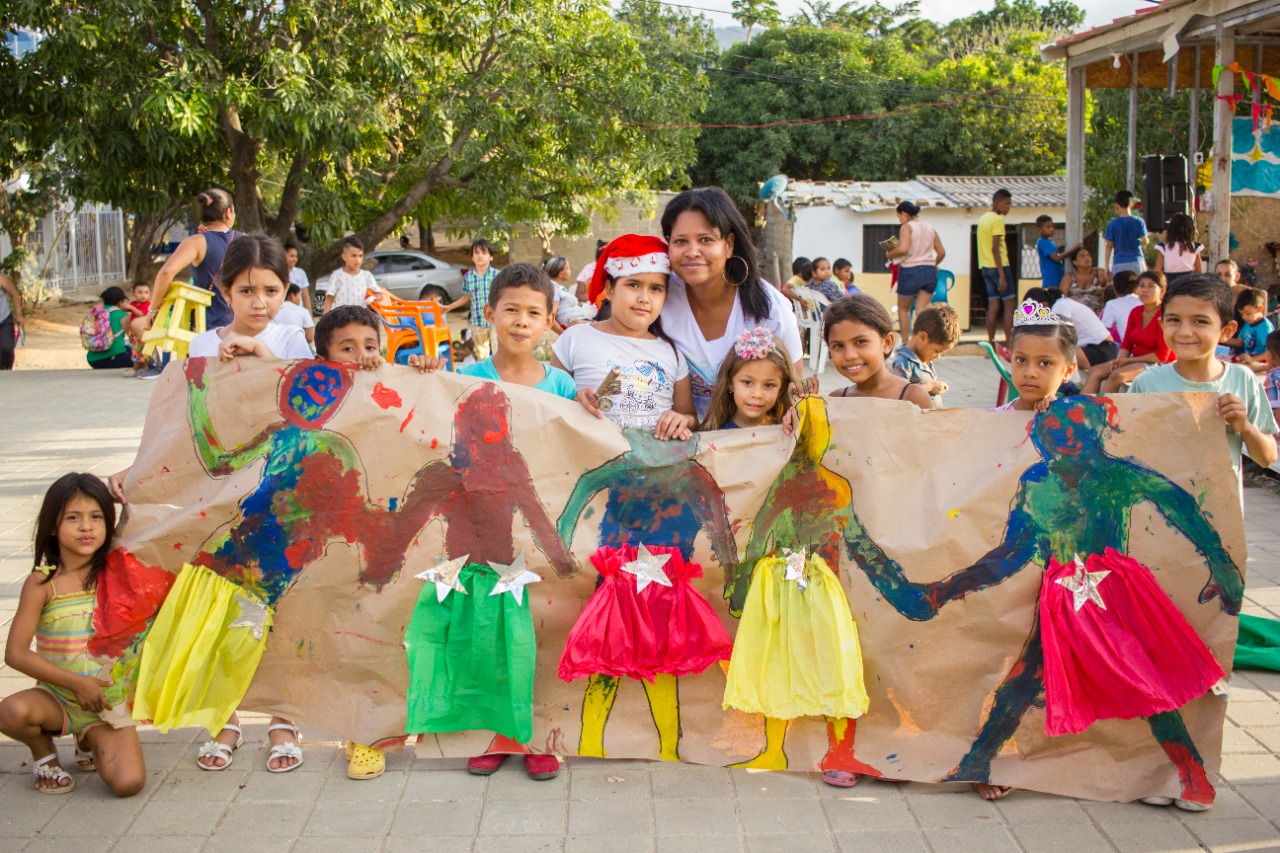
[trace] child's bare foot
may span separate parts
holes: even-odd
[[[213,771],[225,770],[232,763],[234,750],[239,748],[243,743],[243,739],[237,716],[233,714],[231,718],[216,737],[202,745],[197,756],[197,764],[203,769]]]
[[[1008,786],[993,785],[985,783],[972,783],[973,790],[981,796],[984,800],[993,801],[1003,798],[1013,789]]]
[[[269,771],[277,773],[287,772],[295,769],[304,762],[300,746],[301,735],[291,722],[274,716],[268,728],[268,735],[271,745],[269,752],[267,766]]]

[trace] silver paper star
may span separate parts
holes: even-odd
[[[438,603],[443,603],[452,590],[466,595],[466,591],[459,581],[460,572],[469,559],[469,554],[454,559],[445,561],[443,555],[437,556],[437,562],[435,566],[414,576],[425,581],[435,583]]]
[[[490,596],[511,592],[518,603],[522,603],[524,587],[528,584],[540,582],[542,578],[526,569],[524,552],[522,550],[511,564],[500,564],[489,562],[488,564],[501,578],[491,591]]]
[[[1097,572],[1087,572],[1083,561],[1076,554],[1074,558],[1075,568],[1075,574],[1068,578],[1060,578],[1055,581],[1071,591],[1074,596],[1074,610],[1078,613],[1087,601],[1091,601],[1105,611],[1106,606],[1100,594],[1098,587],[1102,580],[1110,574],[1109,570]]]
[[[229,627],[250,627],[256,639],[260,640],[264,634],[267,609],[263,603],[250,599],[236,593],[235,598],[240,607],[240,613]]]
[[[642,544],[638,548],[637,559],[622,565],[622,570],[636,576],[637,592],[642,592],[649,583],[654,582],[670,588],[673,584],[662,568],[670,559],[671,554],[653,554]]]
[[[805,575],[807,559],[807,548],[794,551],[784,548],[783,553],[786,565],[784,580],[795,581],[799,590],[803,592],[808,587],[808,581]]]

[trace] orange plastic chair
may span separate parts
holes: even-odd
[[[381,318],[388,331],[387,342],[387,360],[393,363],[406,364],[410,355],[429,353],[445,359],[450,371],[454,368],[452,354],[451,334],[440,303],[433,301],[406,301],[391,296],[389,304],[374,303],[370,306]]]

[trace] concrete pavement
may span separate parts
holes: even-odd
[[[965,787],[864,782],[852,789],[831,789],[812,776],[644,762],[572,759],[554,782],[530,783],[515,760],[487,780],[467,775],[460,761],[416,761],[412,749],[389,755],[387,775],[371,782],[349,782],[340,744],[304,741],[305,765],[291,774],[266,773],[266,719],[245,714],[245,742],[230,771],[202,772],[194,765],[195,745],[204,732],[143,730],[149,784],[136,798],[115,800],[96,777],[77,774],[80,787],[67,797],[34,794],[27,753],[20,745],[0,739],[0,850],[149,851],[502,851],[629,851],[804,851],[1096,851],[1280,851],[1280,675],[1236,672],[1233,679],[1217,805],[1203,815],[1132,804],[1099,804],[1019,791],[996,804],[983,802]],[[115,372],[63,371],[0,374],[0,621],[6,631],[30,564],[30,530],[40,498],[53,478],[72,469],[107,474],[131,463],[153,384],[119,378]],[[1247,488],[1246,517],[1250,553],[1245,612],[1280,618],[1280,498],[1266,488]],[[994,404],[996,372],[984,358],[944,357],[939,372],[952,386],[949,405],[987,407]],[[27,677],[0,667],[0,697],[31,686]],[[844,385],[828,367],[823,387]],[[72,749],[64,740],[61,753],[69,765]]]

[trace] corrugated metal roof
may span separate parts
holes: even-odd
[[[918,181],[857,182],[791,181],[786,189],[786,201],[793,206],[828,206],[843,207],[862,212],[895,208],[902,200],[910,201],[921,208],[954,206],[947,197]]]
[[[902,201],[909,201],[921,208],[989,207],[994,190],[1003,187],[1013,194],[1013,207],[1063,207],[1066,203],[1066,178],[1058,176],[999,177],[941,176],[921,176],[911,181],[860,182],[791,181],[785,193],[787,203],[795,207],[826,206],[847,208],[859,212],[893,209]]]
[[[991,203],[993,193],[1001,187],[1012,192],[1012,206],[1017,207],[1061,207],[1066,205],[1067,183],[1065,176],[1024,176],[1020,177],[980,176],[920,176],[917,180],[944,196],[957,206],[968,207],[988,207]]]

